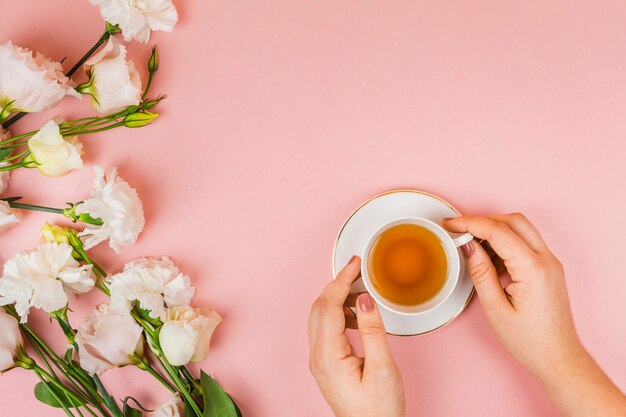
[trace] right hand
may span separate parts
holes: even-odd
[[[508,352],[532,374],[539,377],[557,364],[580,355],[584,351],[575,330],[568,299],[563,268],[560,262],[551,252],[535,227],[521,214],[480,217],[464,216],[446,220],[443,226],[453,232],[468,232],[481,239],[487,240],[493,249],[503,260],[513,282],[503,288],[491,259],[482,247],[476,242],[470,242],[463,248],[467,266],[487,319],[498,339]]]

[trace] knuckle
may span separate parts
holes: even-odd
[[[313,304],[313,310],[316,310],[322,313],[323,313],[327,310],[329,305],[328,301],[325,297],[321,296],[315,300]]]
[[[367,337],[377,337],[385,334],[385,330],[384,325],[380,322],[373,322],[371,323],[367,323],[359,325],[359,330],[361,334]]]
[[[500,234],[508,234],[511,232],[511,228],[505,223],[503,222],[496,222],[495,226],[494,227],[495,231]]]
[[[513,222],[520,223],[524,222],[524,223],[528,221],[527,217],[523,214],[519,212],[512,212],[514,213],[510,213],[508,216]]]
[[[475,278],[481,280],[478,278],[485,278],[490,273],[491,269],[491,265],[485,261],[481,261],[473,264],[468,267],[470,275]]]

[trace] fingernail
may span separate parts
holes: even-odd
[[[374,308],[374,304],[373,300],[369,294],[367,293],[363,293],[357,299],[360,310],[364,312],[368,312],[373,310]]]
[[[357,257],[356,255],[353,255],[350,259],[347,264],[351,264]]]
[[[472,256],[475,252],[475,247],[472,240],[464,245],[461,246],[461,248],[466,258],[468,258]]]

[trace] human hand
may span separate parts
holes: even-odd
[[[443,225],[452,232],[469,232],[478,238],[487,240],[493,249],[503,261],[513,281],[503,288],[493,264],[484,249],[474,241],[462,248],[467,258],[466,263],[487,319],[498,339],[509,353],[535,376],[539,376],[560,362],[581,355],[584,350],[578,339],[570,310],[562,264],[550,251],[536,228],[521,214],[480,217],[464,216],[446,220]]]
[[[357,322],[364,353],[364,358],[356,356],[345,333],[346,323],[344,315],[344,302],[348,296],[352,282],[358,277],[360,270],[360,258],[354,256],[332,282],[327,285],[320,296],[313,304],[309,319],[310,369],[322,393],[337,417],[405,417],[405,402],[403,385],[400,373],[389,351],[384,326],[375,302],[367,293],[360,294],[356,301]]]

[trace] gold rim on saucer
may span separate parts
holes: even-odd
[[[343,223],[336,237],[332,253],[332,268],[333,276],[336,276],[337,272],[335,269],[335,259],[338,242],[347,224],[354,215],[370,202],[378,198],[391,194],[408,192],[410,193],[421,194],[435,199],[443,203],[455,212],[456,214],[461,215],[457,209],[448,202],[437,196],[423,191],[407,189],[395,189],[373,196],[358,206],[346,219]],[[402,337],[412,337],[431,333],[444,327],[450,323],[460,315],[465,309],[471,300],[475,290],[473,286],[472,289],[464,304],[458,312],[447,321],[439,326],[430,330],[424,332],[413,334],[397,334],[386,332],[390,335]],[[350,309],[351,312],[355,313]]]

